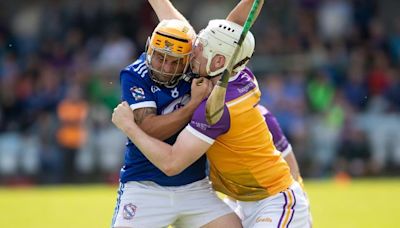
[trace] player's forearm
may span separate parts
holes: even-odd
[[[174,19],[182,20],[187,21],[185,17],[175,8],[169,0],[149,0],[149,2],[156,14],[159,20]]]
[[[190,120],[197,106],[193,103],[189,103],[183,107],[171,113],[162,115],[154,115],[146,117],[139,126],[145,132],[151,136],[160,140],[165,140],[169,138],[177,133],[185,127]]]
[[[295,156],[293,152],[289,152],[284,158],[285,160],[288,164],[290,168],[290,171],[292,175],[295,180],[299,180],[300,174],[300,172],[298,164]]]
[[[226,19],[229,21],[231,21],[243,26],[249,14],[253,4],[254,0],[243,0],[238,3],[238,4],[229,14]],[[260,0],[260,6],[256,12],[254,22],[256,18],[257,18],[264,3],[264,0]]]
[[[168,175],[171,171],[171,164],[176,163],[173,161],[174,157],[172,155],[172,146],[168,144],[154,138],[145,133],[142,129],[132,122],[131,122],[124,125],[121,129],[124,132],[146,157],[147,159],[163,172]]]

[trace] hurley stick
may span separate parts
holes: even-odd
[[[254,0],[251,10],[244,24],[244,27],[239,39],[238,44],[234,51],[233,55],[228,64],[226,69],[224,71],[221,78],[215,86],[212,91],[206,103],[206,119],[209,124],[213,125],[218,122],[221,118],[224,110],[225,99],[227,87],[228,85],[228,81],[232,73],[236,60],[238,54],[241,46],[248,32],[254,21],[256,12],[259,6],[259,0]]]

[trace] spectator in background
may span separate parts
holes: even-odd
[[[57,114],[60,124],[60,126],[57,132],[57,139],[64,158],[64,165],[63,174],[66,182],[74,181],[77,176],[76,169],[76,155],[85,142],[87,137],[87,133],[85,123],[88,113],[88,107],[87,103],[84,99],[81,89],[77,84],[68,89],[66,97],[60,102],[57,108]]]
[[[317,16],[317,20],[319,23],[319,30],[322,38],[328,41],[334,41],[338,39],[342,39],[349,34],[349,28],[351,28],[352,22],[352,7],[349,1],[341,0],[323,0],[318,10]]]
[[[97,62],[97,67],[100,71],[105,70],[110,71],[115,71],[121,68],[129,63],[133,56],[136,56],[136,49],[133,43],[129,40],[122,36],[120,29],[115,26],[107,32],[107,37],[106,41],[100,51]]]
[[[398,65],[400,64],[400,17],[397,17],[394,21],[394,30],[390,37],[390,52],[394,63]]]
[[[90,111],[88,117],[87,127],[88,136],[86,141],[80,150],[76,158],[76,165],[81,177],[86,181],[105,181],[108,183],[117,183],[119,176],[120,166],[122,162],[126,138],[119,130],[115,128],[109,120],[109,116],[111,115],[111,110],[103,103],[98,102],[91,105]]]
[[[309,124],[310,129],[311,141],[310,150],[313,151],[313,166],[312,171],[313,175],[320,177],[328,174],[331,167],[331,162],[334,157],[337,143],[339,139],[339,133],[342,125],[343,111],[338,103],[340,97],[336,92],[334,87],[326,71],[320,70],[313,80],[310,81],[307,87],[307,97],[310,103],[310,106],[312,111]]]
[[[369,100],[367,112],[360,116],[360,121],[362,128],[366,133],[371,145],[372,173],[377,174],[383,172],[388,166],[390,164],[400,168],[400,130],[400,119],[397,104],[398,96],[398,71],[389,68],[386,60],[386,56],[379,53],[375,55],[375,63],[373,66],[369,79],[369,85],[370,93],[372,96]]]
[[[40,40],[40,33],[42,17],[41,17],[43,12],[40,6],[34,2],[26,4],[17,12],[13,18],[11,27],[16,39],[16,43],[18,54],[22,57],[26,57],[30,54],[34,52],[38,48]]]
[[[384,77],[386,87],[380,91],[380,93],[371,99],[367,112],[363,117],[363,126],[364,126],[371,143],[371,150],[373,166],[373,173],[378,174],[387,168],[389,163],[390,164],[400,168],[400,121],[397,103],[398,97],[398,71],[387,69]]]
[[[288,135],[289,139],[293,145],[296,150],[296,154],[299,159],[303,161],[305,160],[307,151],[308,144],[306,143],[307,139],[307,125],[306,121],[307,109],[306,86],[306,77],[304,69],[298,63],[297,65],[292,67],[292,69],[288,73],[286,79],[284,90],[284,94],[286,107],[286,112],[289,119],[288,124],[284,130]]]
[[[389,112],[399,113],[400,111],[400,71],[397,69],[393,68],[388,70],[388,87],[384,92],[383,96],[384,94],[385,99],[389,102],[390,106],[389,108]]]
[[[314,78],[309,81],[306,89],[307,91],[307,98],[309,101],[311,109],[312,110],[317,113],[325,112],[332,104],[335,93],[335,89],[331,81],[330,76],[327,71],[319,70]]]
[[[57,145],[57,139],[56,135],[57,131],[57,116],[53,113],[49,111],[43,111],[38,114],[37,121],[35,125],[34,130],[37,134],[39,143],[39,149],[40,169],[38,173],[39,175],[38,179],[39,183],[61,183],[63,180],[63,171],[64,161],[60,150]]]
[[[376,50],[378,51],[373,52],[373,60],[372,66],[368,74],[367,80],[367,84],[370,96],[382,96],[384,92],[388,87],[388,74],[389,64],[386,53],[381,50]]]
[[[369,32],[368,45],[371,51],[387,51],[388,49],[388,43],[386,31],[384,26],[382,22],[378,18],[374,18],[370,23],[368,29]]]
[[[284,105],[282,100],[283,96],[284,80],[283,75],[278,73],[270,73],[263,76],[259,83],[260,84],[261,96],[260,100],[261,104],[268,106],[269,108],[274,114],[279,116],[283,105]]]
[[[19,133],[15,131],[9,131],[9,132],[1,134],[0,137],[0,176],[5,182],[11,180],[17,176],[19,170],[19,166],[18,162],[19,158],[20,148],[21,137]]]
[[[309,122],[311,141],[310,151],[312,151],[313,160],[311,172],[313,176],[320,177],[325,177],[331,173],[332,163],[335,157],[336,152],[338,143],[340,139],[340,133],[343,126],[345,115],[341,102],[343,102],[341,97],[338,92],[335,97],[331,104],[323,112],[312,115]]]
[[[347,78],[344,83],[343,87],[343,91],[346,98],[355,111],[359,112],[365,109],[367,103],[366,103],[368,95],[368,92],[365,80],[365,75],[364,68],[358,64],[354,64],[349,67],[349,69],[347,73]]]
[[[372,19],[376,14],[376,12],[379,8],[378,5],[378,1],[372,0],[353,0],[352,3],[354,12],[353,17],[355,22],[359,27],[361,31],[360,32],[363,39],[365,40],[366,37],[368,32],[368,27]]]
[[[345,124],[342,133],[342,138],[339,145],[337,152],[337,157],[335,163],[335,172],[338,174],[342,173],[349,174],[357,177],[366,175],[370,169],[369,165],[370,165],[371,152],[367,137],[364,131],[358,128],[354,124],[350,123]]]

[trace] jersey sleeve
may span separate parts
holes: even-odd
[[[206,100],[204,100],[196,110],[190,122],[187,126],[186,129],[194,135],[204,141],[210,144],[213,144],[216,138],[221,135],[225,133],[229,130],[230,126],[230,118],[229,111],[226,105],[224,105],[224,109],[223,114],[221,118],[217,123],[213,125],[209,125],[206,120],[205,112]]]
[[[122,92],[122,100],[128,102],[132,110],[148,107],[157,108],[154,96],[149,85],[147,85],[145,80],[141,76],[129,71],[123,70],[120,75],[120,80]]]
[[[258,107],[265,119],[265,121],[273,137],[273,141],[276,148],[278,150],[281,152],[283,157],[284,157],[292,151],[292,148],[285,135],[284,135],[282,130],[275,116],[270,112],[263,106],[262,105],[258,105]]]

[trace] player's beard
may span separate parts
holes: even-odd
[[[165,75],[164,73],[156,71],[153,70],[152,73],[153,77],[155,77],[158,81],[167,83],[168,82],[170,81],[173,76],[171,75]]]

